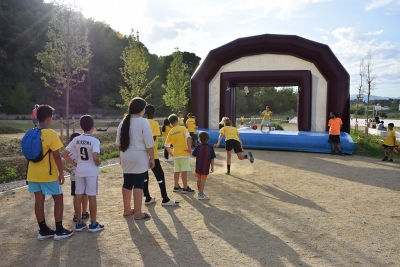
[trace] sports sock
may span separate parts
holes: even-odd
[[[58,232],[63,231],[63,228],[62,221],[54,223],[56,224],[56,231]]]
[[[230,173],[230,169],[231,165],[227,165],[227,172]]]
[[[246,155],[244,155],[244,158],[247,159],[249,157]]]
[[[48,227],[45,220],[41,221],[43,222],[38,222],[38,226],[39,224],[40,231],[45,231],[49,228]]]

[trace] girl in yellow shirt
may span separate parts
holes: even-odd
[[[251,152],[248,152],[248,156],[243,154],[243,148],[241,140],[239,136],[239,131],[235,127],[231,126],[231,120],[227,117],[223,117],[219,124],[223,125],[224,127],[220,129],[219,134],[218,143],[213,146],[215,147],[219,147],[221,141],[223,136],[225,135],[225,146],[227,153],[227,170],[226,175],[230,175],[231,155],[231,151],[233,148],[239,160],[248,159],[252,163],[254,162],[254,158]]]

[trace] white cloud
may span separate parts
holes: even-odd
[[[379,30],[381,31],[369,32],[365,34],[367,35],[379,35],[383,33],[383,30]]]
[[[370,2],[365,8],[366,11],[368,11],[385,6],[391,3],[394,0],[374,0]]]
[[[352,89],[355,90],[354,88],[359,84],[359,68],[360,60],[366,57],[369,51],[371,52],[373,69],[373,72],[376,76],[377,89],[379,88],[383,88],[382,84],[386,81],[389,81],[393,83],[396,81],[400,81],[400,49],[389,42],[385,41],[379,41],[376,39],[371,39],[375,36],[372,34],[358,34],[354,28],[348,27],[350,28],[338,28],[332,31],[332,35],[336,40],[335,44],[330,45],[335,54],[346,69],[350,74]],[[384,95],[387,91],[377,92],[375,93]],[[394,97],[394,90],[392,95]]]
[[[320,38],[326,41],[327,39],[328,41],[328,37],[326,36],[321,36]]]

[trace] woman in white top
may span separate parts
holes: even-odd
[[[144,181],[147,176],[148,169],[153,168],[155,164],[154,159],[154,143],[150,126],[148,121],[142,117],[145,111],[146,101],[139,97],[135,97],[130,101],[128,113],[118,127],[116,140],[120,153],[120,160],[123,171],[124,181],[122,189],[124,208],[124,216],[134,215],[134,219],[138,220],[150,218],[150,214],[143,213],[141,209],[142,205],[143,189]],[[131,200],[132,190],[134,201],[134,209],[131,209]]]

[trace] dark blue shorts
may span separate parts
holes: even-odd
[[[130,190],[135,189],[143,189],[144,187],[144,182],[147,178],[148,174],[147,170],[146,172],[138,174],[132,174],[130,173],[126,174],[124,173],[123,175],[124,179],[123,188]]]

